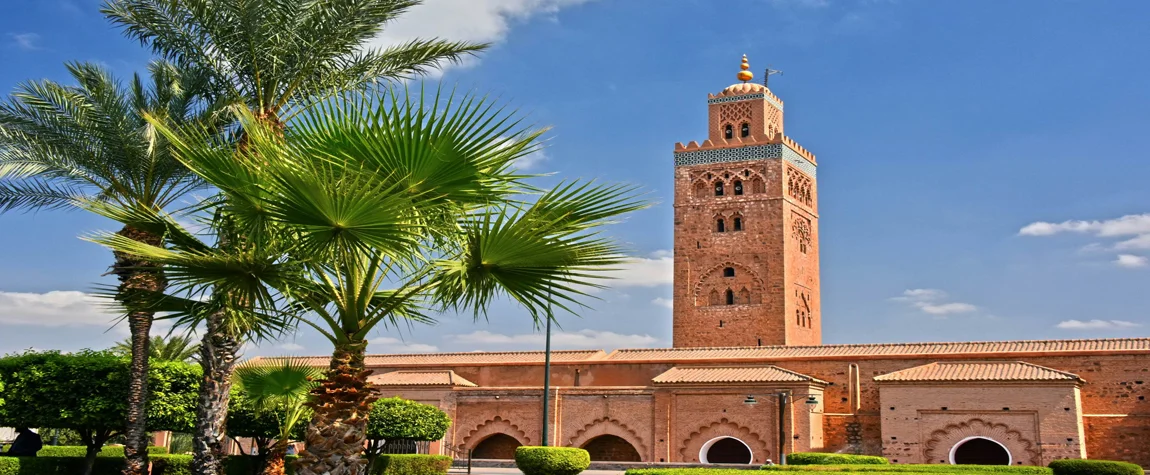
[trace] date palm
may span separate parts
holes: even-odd
[[[285,473],[284,459],[292,434],[299,423],[303,422],[309,413],[306,403],[312,390],[318,385],[318,380],[323,376],[321,371],[301,360],[294,360],[289,358],[270,362],[252,360],[237,367],[235,377],[239,389],[254,406],[257,416],[272,417],[280,417],[278,438],[270,448],[262,473],[266,475],[281,475]]]
[[[210,71],[214,95],[245,106],[259,122],[281,132],[296,113],[310,104],[339,93],[363,88],[374,83],[415,77],[449,62],[456,62],[483,49],[486,45],[421,38],[384,49],[365,47],[387,24],[421,1],[417,0],[107,0],[102,11],[112,22],[162,56],[180,64],[193,65]],[[195,434],[193,469],[197,474],[222,474],[223,432],[231,377],[243,335],[229,334],[222,315],[207,316],[201,362],[205,372]],[[219,237],[221,245],[236,245],[237,239],[226,234]],[[240,134],[240,148],[247,144],[247,133]]]
[[[210,119],[216,109],[204,106],[196,94],[205,83],[205,77],[164,62],[151,63],[149,81],[136,75],[126,87],[97,65],[73,62],[66,66],[77,85],[67,85],[45,80],[23,83],[0,106],[0,211],[75,208],[87,203],[102,203],[127,208],[158,210],[170,206],[185,193],[203,182],[172,157],[168,142],[143,116],[148,113],[156,122],[175,126]],[[149,340],[153,311],[129,311],[126,318],[130,329],[131,372],[125,452],[130,470],[143,470],[147,462],[145,429]],[[114,295],[121,303],[128,303],[139,292],[162,291],[166,284],[164,275],[148,261],[116,251],[111,273],[120,280]],[[123,238],[158,245],[162,236],[127,225],[118,232]]]
[[[373,394],[363,362],[371,331],[430,321],[429,312],[449,308],[484,314],[493,300],[502,297],[522,304],[537,323],[551,316],[550,308],[573,309],[603,270],[622,262],[618,246],[595,231],[615,217],[643,206],[630,187],[569,183],[537,194],[512,167],[513,161],[536,149],[538,133],[524,128],[501,109],[475,96],[425,98],[399,92],[382,101],[373,97],[344,97],[304,110],[284,136],[248,112],[240,120],[250,135],[249,145],[239,156],[226,147],[205,145],[204,133],[185,134],[161,127],[180,146],[179,159],[229,197],[221,202],[246,240],[243,257],[217,249],[167,249],[105,233],[92,239],[118,250],[164,263],[171,279],[193,291],[213,286],[242,290],[242,298],[265,303],[280,295],[289,308],[306,312],[303,322],[330,340],[334,347],[326,377],[311,403],[314,413],[297,474],[363,474],[365,427]]]
[[[167,337],[157,335],[151,337],[149,344],[149,360],[170,361],[185,361],[194,360],[198,352],[199,346],[190,335],[171,335]],[[115,345],[113,351],[124,354],[131,355],[133,339],[130,337]]]

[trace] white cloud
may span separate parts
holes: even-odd
[[[41,49],[38,43],[40,35],[33,33],[10,33],[9,35],[17,46],[25,50],[36,50]]]
[[[614,279],[605,283],[612,287],[624,287],[629,286],[652,287],[662,285],[669,285],[673,283],[673,259],[670,251],[661,250],[651,253],[649,258],[639,257],[628,259],[619,270],[607,274]]]
[[[607,331],[601,331],[585,329],[573,332],[552,332],[552,349],[608,349],[638,347],[649,347],[658,343],[658,339],[648,334],[623,334]],[[545,333],[536,333],[508,335],[481,330],[466,334],[450,335],[446,338],[454,343],[459,344],[501,349],[543,349],[545,345]]]
[[[403,43],[415,38],[440,38],[451,41],[465,41],[483,43],[499,43],[507,36],[513,22],[524,21],[539,15],[555,16],[561,9],[587,2],[589,0],[427,0],[420,5],[413,7],[395,21],[386,25],[382,34],[369,42],[371,47],[385,47]]]
[[[277,348],[289,351],[299,351],[304,349],[305,347],[299,344],[295,343],[284,343],[276,346]]]
[[[1150,260],[1146,257],[1142,256],[1127,254],[1121,254],[1112,262],[1118,266],[1128,268],[1136,268],[1145,267]]]
[[[25,293],[0,291],[0,323],[54,327],[59,326],[90,325],[107,327],[119,317],[119,313],[110,307],[107,300],[79,291],[52,291],[44,293]]]
[[[978,307],[972,304],[960,302],[945,302],[947,295],[944,291],[937,289],[908,289],[903,292],[901,296],[891,298],[892,301],[905,302],[929,315],[941,316],[978,311]]]
[[[1141,324],[1133,322],[1120,320],[1106,320],[1094,319],[1089,321],[1069,320],[1058,323],[1056,327],[1061,329],[1080,330],[1108,330],[1129,328],[1133,328],[1142,326]]]
[[[544,162],[549,160],[550,156],[541,149],[515,159],[511,165],[522,171],[529,170],[535,168]]]
[[[392,337],[377,337],[369,340],[369,353],[426,353],[438,351],[438,346],[412,342],[406,342],[400,339]]]
[[[665,298],[659,297],[652,300],[651,299],[651,303],[655,305],[664,307],[669,309],[673,309],[673,300]]]

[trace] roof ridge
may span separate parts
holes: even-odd
[[[1150,342],[1150,337],[1127,337],[1125,338],[1090,338],[1066,339],[1003,340],[958,341],[950,342],[941,341],[929,342],[904,342],[882,343],[858,343],[811,345],[773,345],[751,346],[719,346],[697,347],[663,348],[623,348],[615,349],[610,353],[641,351],[697,351],[743,349],[808,349],[831,348],[853,348],[887,346],[905,346],[922,345],[933,346],[1024,343],[1109,342],[1144,341]]]
[[[386,353],[366,354],[364,358],[373,357],[399,357],[422,356],[453,356],[476,355],[502,355],[543,354],[547,352],[540,350],[532,350],[530,351],[484,351],[462,352],[437,352],[415,353]],[[551,353],[604,353],[603,349],[588,349],[586,350],[552,350]]]

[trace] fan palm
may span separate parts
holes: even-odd
[[[255,360],[239,365],[234,373],[238,387],[255,406],[257,416],[272,414],[280,418],[279,435],[270,449],[262,474],[267,475],[281,475],[285,474],[284,459],[294,428],[307,416],[309,411],[305,404],[311,391],[318,385],[317,380],[323,375],[320,370],[300,360],[282,359],[271,363]]]
[[[180,147],[180,160],[229,197],[222,201],[246,241],[243,256],[217,249],[167,249],[106,234],[91,238],[118,250],[163,262],[171,279],[192,290],[213,286],[236,290],[234,294],[267,308],[278,295],[295,309],[308,312],[303,322],[329,339],[335,348],[322,387],[314,391],[313,416],[297,474],[362,474],[366,420],[373,395],[363,363],[370,331],[432,320],[427,311],[448,307],[483,314],[494,299],[501,296],[523,304],[537,323],[551,317],[551,307],[571,310],[594,284],[590,279],[622,260],[618,246],[594,230],[619,215],[642,207],[630,187],[569,183],[537,195],[532,203],[520,201],[525,194],[534,192],[512,168],[513,161],[535,150],[539,132],[527,130],[496,106],[474,96],[433,98],[396,93],[382,103],[373,97],[349,97],[327,101],[303,112],[285,136],[247,112],[239,119],[250,135],[250,145],[238,156],[225,147],[205,145],[204,134],[183,134],[162,128]]]
[[[390,22],[421,1],[417,0],[326,0],[322,1],[244,0],[106,0],[102,11],[113,23],[122,27],[127,35],[151,47],[157,54],[176,62],[210,70],[214,95],[245,105],[260,122],[280,132],[296,113],[317,101],[348,90],[359,89],[376,82],[410,78],[478,52],[487,45],[422,38],[383,49],[364,47]],[[193,468],[198,473],[222,473],[223,431],[232,372],[242,336],[226,333],[222,314],[207,317],[202,363],[207,383],[201,387],[201,404],[198,410]],[[237,245],[237,238],[224,234],[218,239],[222,246]],[[247,134],[240,135],[240,147],[245,146]]]
[[[157,335],[151,337],[149,345],[149,360],[170,361],[186,361],[195,359],[200,346],[188,335],[174,335],[167,337]],[[124,354],[131,354],[133,339],[130,337],[115,345],[113,351]]]
[[[127,208],[150,210],[164,209],[203,181],[190,172],[171,156],[169,144],[143,116],[148,113],[156,122],[175,126],[211,119],[214,108],[204,107],[197,94],[205,82],[205,77],[161,61],[149,65],[150,82],[137,75],[126,87],[97,65],[71,62],[66,67],[78,85],[66,85],[47,80],[23,83],[0,107],[0,211],[75,208],[87,203],[101,203]],[[145,412],[150,330],[154,314],[144,309],[126,313],[130,331],[131,374],[125,451],[130,469],[146,467]],[[163,274],[149,261],[116,251],[111,273],[120,281],[113,295],[125,305],[139,292],[162,291],[166,284]],[[125,225],[119,232],[123,238],[158,245],[163,236]]]

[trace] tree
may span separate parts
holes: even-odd
[[[411,78],[484,49],[486,45],[419,38],[390,48],[375,49],[364,46],[382,31],[384,24],[397,18],[409,8],[419,4],[420,0],[327,0],[323,1],[237,0],[106,0],[102,12],[115,24],[165,58],[182,65],[207,69],[215,98],[245,105],[258,121],[281,133],[295,113],[318,101],[349,90],[357,90],[376,82]],[[197,475],[222,474],[223,430],[232,375],[243,335],[229,331],[250,324],[230,325],[223,321],[229,314],[235,317],[252,314],[242,309],[205,316],[201,363],[207,379],[198,413],[193,469]],[[221,246],[238,245],[237,237],[223,234],[219,240]],[[246,133],[240,133],[240,148],[246,143]],[[249,302],[232,299],[241,307]]]
[[[321,377],[322,372],[303,361],[288,358],[269,362],[258,360],[252,360],[238,367],[235,374],[239,389],[251,403],[257,416],[274,417],[278,424],[274,445],[268,448],[268,456],[262,474],[267,475],[283,475],[285,471],[284,458],[293,433],[301,421],[312,414],[305,405],[312,390],[319,384],[315,381]]]
[[[210,121],[216,110],[200,101],[197,94],[207,79],[194,70],[180,69],[164,61],[149,64],[150,82],[146,83],[138,74],[126,88],[98,65],[70,62],[67,67],[78,86],[69,86],[46,80],[23,83],[0,107],[0,211],[74,208],[89,205],[158,210],[170,206],[186,192],[202,184],[198,176],[190,173],[170,155],[167,141],[144,119],[145,115],[172,126]],[[128,311],[132,360],[125,450],[130,473],[142,473],[147,463],[146,417],[149,334],[154,314],[148,310]],[[109,294],[124,305],[141,292],[161,292],[167,284],[162,273],[151,262],[117,252],[112,269],[120,284]],[[127,238],[156,245],[163,237],[127,225],[118,232]]]
[[[476,96],[413,96],[399,90],[382,99],[375,95],[339,97],[303,111],[286,135],[246,111],[238,118],[250,141],[240,152],[205,141],[204,134],[157,127],[180,146],[179,159],[228,197],[220,200],[245,240],[243,254],[203,248],[167,249],[104,233],[93,239],[114,249],[162,262],[180,285],[190,289],[223,288],[233,297],[271,309],[279,296],[294,309],[308,312],[303,322],[330,340],[335,348],[322,387],[313,391],[314,416],[297,474],[360,474],[365,462],[362,456],[372,392],[364,365],[368,334],[373,330],[432,320],[427,312],[438,309],[473,310],[478,319],[496,297],[522,303],[536,323],[553,318],[552,308],[571,311],[595,284],[592,280],[623,260],[621,249],[611,240],[598,235],[598,228],[619,216],[645,206],[628,186],[563,183],[542,193],[524,183],[511,164],[536,149],[539,132],[524,129],[512,115]]]
[[[254,460],[250,473],[254,475],[262,472],[266,465],[269,450],[280,435],[281,424],[285,419],[285,415],[282,411],[257,410],[253,401],[246,396],[244,392],[233,386],[227,414],[227,436],[238,444],[242,453],[246,455],[244,446],[240,443],[239,438],[250,438],[259,451],[251,454]],[[296,424],[290,434],[290,440],[303,440],[305,433],[303,424]],[[305,421],[310,418],[310,412],[303,417]],[[305,407],[305,411],[311,411]]]
[[[369,444],[366,450],[369,460],[374,460],[383,450],[387,444],[399,441],[435,441],[443,438],[451,423],[451,419],[445,412],[434,406],[396,397],[378,399],[372,405],[366,429]]]
[[[194,341],[190,335],[175,335],[167,337],[156,335],[151,337],[149,345],[149,361],[186,361],[195,360],[200,345]],[[112,350],[117,353],[131,355],[132,341],[130,337],[115,345]]]
[[[0,405],[0,425],[70,429],[78,432],[86,448],[85,475],[89,475],[96,456],[110,438],[125,433],[129,400],[130,361],[107,352],[82,351],[74,354],[63,354],[56,352],[30,353],[0,358],[0,385],[4,391],[4,399]],[[152,392],[146,408],[150,430],[189,430],[193,422],[192,411],[195,405],[200,373],[198,367],[180,362],[155,362],[149,366],[148,384]]]

